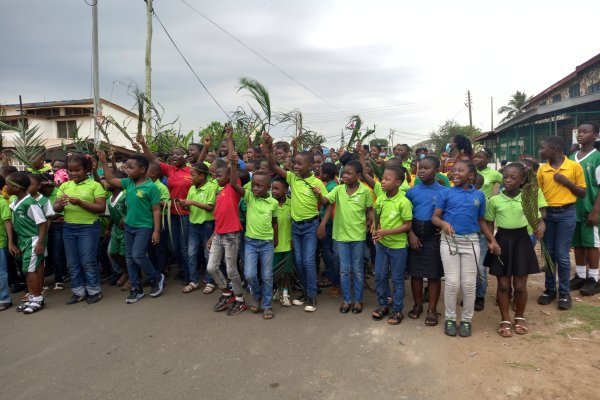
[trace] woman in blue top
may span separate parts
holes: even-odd
[[[456,307],[458,290],[462,288],[463,296],[463,305],[459,336],[466,337],[471,336],[471,321],[474,310],[475,294],[477,275],[477,260],[480,250],[478,233],[481,232],[487,238],[489,251],[494,254],[500,254],[500,249],[484,218],[485,214],[485,195],[470,184],[477,172],[475,165],[470,161],[459,160],[452,167],[452,179],[454,187],[441,192],[435,203],[435,208],[432,220],[433,224],[442,230],[440,251],[446,279],[445,284],[445,335],[456,336],[457,332],[456,323]]]

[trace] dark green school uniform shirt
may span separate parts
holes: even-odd
[[[152,180],[148,179],[142,183],[136,186],[135,182],[129,178],[125,178],[120,180],[123,188],[126,192],[126,196],[125,200],[127,207],[127,212],[125,218],[125,224],[134,228],[146,228],[153,229],[154,225],[152,207],[160,203],[160,192]]]

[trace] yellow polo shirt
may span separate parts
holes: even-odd
[[[580,164],[574,161],[570,160],[565,156],[563,163],[557,170],[551,167],[549,163],[543,164],[539,167],[537,174],[538,184],[547,202],[549,207],[559,207],[576,202],[576,196],[565,186],[555,181],[553,177],[557,173],[564,175],[567,179],[574,183],[577,187],[586,188],[586,184],[582,168]]]

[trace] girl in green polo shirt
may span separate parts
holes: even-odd
[[[488,222],[497,226],[496,240],[501,249],[501,254],[497,256],[488,254],[484,263],[490,267],[490,274],[496,276],[498,281],[497,300],[501,315],[501,320],[498,331],[499,335],[503,337],[512,337],[511,328],[512,324],[509,315],[509,309],[511,282],[514,289],[515,315],[515,334],[526,334],[528,329],[525,323],[524,313],[527,300],[527,281],[528,275],[540,272],[537,257],[527,229],[529,225],[523,211],[520,189],[527,179],[526,168],[522,163],[512,163],[503,168],[503,189],[500,194],[491,197],[487,203],[485,217]],[[538,238],[542,237],[545,230],[544,222],[541,218],[535,234]]]
[[[88,174],[92,172],[92,159],[90,155],[74,154],[67,157],[67,166],[70,180],[61,185],[53,207],[55,212],[64,212],[63,238],[65,246],[65,253],[71,278],[71,289],[73,294],[66,304],[75,304],[84,300],[91,304],[101,300],[101,280],[97,257],[98,239],[100,235],[100,226],[97,215],[104,213],[106,206],[106,200],[105,191],[101,184],[90,178]]]

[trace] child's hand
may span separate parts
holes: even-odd
[[[271,143],[272,145],[272,138],[266,131],[262,133],[262,137],[263,143],[265,143],[268,147]]]
[[[92,161],[92,171],[97,171],[97,160],[93,157],[91,157]]]
[[[451,235],[455,233],[452,226],[447,222],[443,222],[442,229],[442,230],[445,234],[450,236]]]
[[[373,240],[377,242],[377,241],[381,240],[385,235],[386,237],[386,231],[382,229],[378,229],[373,232],[372,235]]]
[[[9,246],[9,252],[12,256],[17,257],[21,255],[21,251],[20,250],[14,243],[10,243]]]
[[[488,243],[488,247],[491,253],[497,256],[500,256],[501,254],[501,249],[495,239],[493,241],[489,242]]]
[[[213,237],[211,236],[207,242],[207,249],[210,251],[212,244]]]
[[[207,134],[204,138],[203,141],[205,147],[210,148],[212,142],[212,138],[211,136]]]
[[[98,157],[100,161],[102,164],[106,164],[107,162],[107,160],[105,152],[102,150],[98,149],[97,152]]]
[[[35,254],[38,256],[42,256],[43,255],[45,250],[45,246],[44,242],[40,241],[36,244],[36,245],[34,249]]]
[[[589,226],[596,226],[598,225],[599,217],[597,212],[595,212],[592,210],[587,216],[586,220],[586,224]]]
[[[321,189],[319,187],[315,186],[313,186],[312,189],[313,193],[317,195],[321,195]]]
[[[570,181],[569,180],[568,178],[560,173],[555,173],[553,177],[554,181],[555,181],[563,185],[564,186],[568,185]]]
[[[138,144],[143,146],[144,145],[146,144],[146,141],[143,135],[141,133],[136,136],[136,140]]]
[[[534,232],[535,236],[539,239],[543,238],[546,228],[544,223],[543,220],[540,220],[537,228]]]
[[[320,224],[317,230],[317,238],[320,240],[324,239],[326,237],[326,233],[325,226]]]
[[[225,132],[227,136],[227,138],[232,140],[233,138],[233,129],[231,125],[229,124],[228,123],[225,127]]]
[[[69,197],[68,200],[69,203],[73,205],[78,205],[80,206],[82,202],[82,200],[78,198],[73,197]]]
[[[276,248],[278,245],[278,238],[274,238],[273,243],[274,248]]]
[[[413,250],[421,250],[422,244],[416,234],[411,230],[409,233],[408,237],[410,246]]]
[[[154,230],[152,236],[152,244],[156,246],[157,245],[160,243],[160,232],[156,230]]]
[[[365,150],[363,146],[362,147],[362,143],[359,139],[356,144],[355,151],[357,154],[361,156],[365,154]]]
[[[59,207],[63,207],[65,206],[69,203],[69,199],[68,196],[64,195],[55,200],[55,205],[56,203]]]

